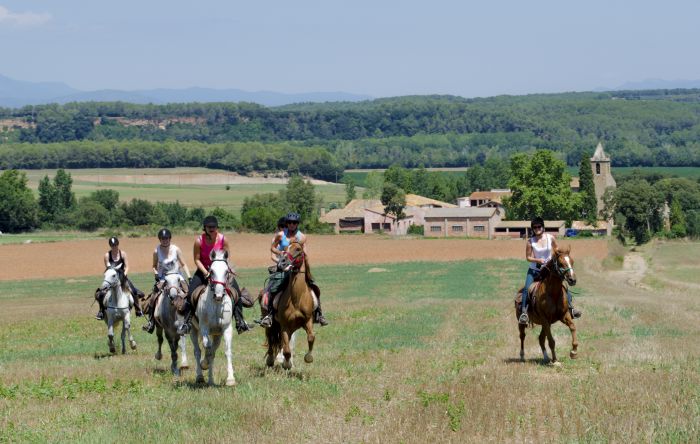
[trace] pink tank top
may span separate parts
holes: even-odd
[[[205,267],[205,268],[209,269],[212,262],[210,258],[210,254],[212,250],[224,250],[224,235],[220,233],[217,234],[217,238],[213,244],[207,244],[206,239],[206,234],[203,233],[200,238],[200,260]]]

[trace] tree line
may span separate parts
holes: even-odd
[[[122,103],[79,103],[26,107],[18,109],[0,109],[0,118],[21,118],[33,127],[2,132],[0,139],[6,147],[25,142],[24,148],[50,143],[119,141],[122,145],[140,142],[170,145],[177,143],[226,144],[233,142],[261,142],[269,146],[288,144],[313,150],[323,148],[340,167],[385,168],[396,162],[403,167],[471,166],[493,156],[506,158],[515,153],[549,149],[570,166],[577,165],[582,156],[600,141],[604,143],[614,166],[700,166],[700,103],[698,90],[662,90],[655,92],[577,93],[467,99],[449,96],[402,97],[354,103],[302,104],[271,108],[245,103],[142,105]],[[126,125],[121,119],[142,120],[140,124]]]

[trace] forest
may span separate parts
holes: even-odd
[[[615,166],[700,166],[700,90],[657,90],[590,93],[548,94],[467,99],[451,96],[410,96],[351,103],[299,104],[270,108],[248,103],[196,103],[157,105],[138,105],[118,102],[31,106],[15,109],[0,109],[0,168],[209,166],[243,172],[287,169],[320,178],[335,177],[337,171],[347,168],[385,168],[395,164],[405,167],[480,166],[489,158],[507,159],[513,154],[548,149],[569,166],[574,166],[601,141]]]

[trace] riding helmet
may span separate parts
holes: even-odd
[[[170,230],[166,228],[162,228],[158,233],[158,239],[162,240],[163,239],[172,237]]]
[[[286,216],[285,218],[284,216],[280,218],[277,223],[277,228],[280,230],[285,228],[286,224]]]
[[[119,241],[117,237],[110,237],[108,241],[108,242],[110,246],[114,246],[119,245]]]
[[[204,227],[209,226],[214,226],[218,227],[218,221],[216,217],[212,215],[210,215],[205,217],[202,223]]]
[[[298,213],[294,212],[291,212],[286,215],[286,222],[295,222],[299,223],[300,221],[300,216]]]
[[[538,216],[537,216],[533,218],[531,222],[531,227],[533,227],[535,225],[540,225],[543,227],[545,226],[544,221],[542,217]]]

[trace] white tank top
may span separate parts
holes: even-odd
[[[530,242],[533,252],[533,256],[538,259],[543,259],[547,260],[551,259],[552,254],[551,235],[546,233],[545,232],[546,243],[545,247],[540,247],[537,245],[537,241],[534,236],[530,238]],[[537,269],[539,264],[531,261],[530,266],[531,269]]]
[[[157,246],[155,250],[158,260],[158,272],[160,277],[164,277],[165,273],[171,270],[178,271],[179,265],[177,259],[177,251],[175,245],[170,245],[167,254],[168,255],[164,254],[161,247]]]

